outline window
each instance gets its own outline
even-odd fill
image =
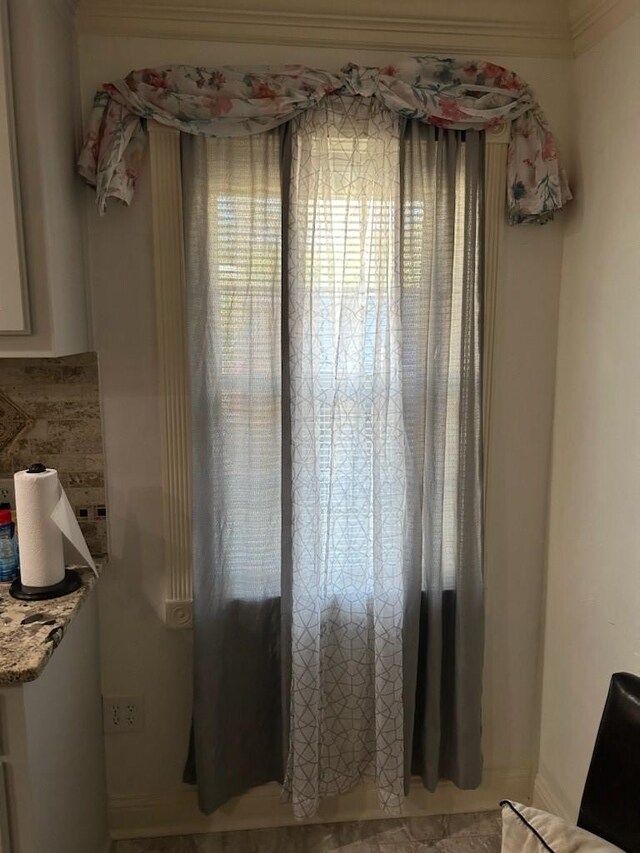
[[[189,456],[188,399],[185,388],[186,365],[184,336],[177,329],[184,324],[184,271],[181,259],[182,228],[180,214],[179,151],[179,133],[153,125],[151,135],[156,271],[159,299],[159,323],[164,411],[164,477],[166,502],[167,566],[166,619],[169,625],[180,627],[189,624],[191,587],[190,564]],[[234,257],[227,263],[220,263],[219,274],[228,284],[219,291],[229,330],[234,322],[233,280],[246,274],[241,248],[244,232],[231,224],[244,218],[250,228],[247,204],[248,194],[237,185],[232,192],[226,190],[215,197],[221,237],[227,239],[230,252],[235,243]],[[507,138],[505,134],[487,146],[487,169],[486,300],[490,308],[488,320],[492,317],[493,295],[497,273],[497,246],[503,219],[503,189]],[[262,200],[253,205],[254,213],[272,224],[262,230],[265,264],[269,269],[277,264],[279,217],[279,187],[258,197]],[[416,204],[411,210],[405,209],[404,251],[409,247],[424,208]],[[238,390],[236,404],[241,407],[242,365],[230,350],[226,367]],[[376,200],[367,203],[367,213],[372,223],[382,222],[388,211]],[[337,223],[344,214],[339,197],[330,202],[331,220]],[[265,313],[275,317],[280,309],[267,299]],[[345,264],[343,249],[333,253],[332,264]],[[317,246],[327,259],[330,233],[328,229],[324,248]],[[254,269],[251,274],[258,282],[264,270]],[[265,392],[265,407],[270,393],[272,404],[275,390]],[[405,272],[405,284],[410,287],[410,274]],[[233,146],[249,141],[233,139]],[[275,169],[270,176],[278,180]],[[491,341],[490,326],[486,338]]]
[[[194,167],[207,183],[198,197],[198,205],[207,206],[199,213],[208,226],[205,232],[194,233],[192,251],[200,256],[209,282],[202,290],[202,310],[212,319],[208,337],[202,341],[202,357],[211,363],[216,382],[203,370],[202,381],[209,384],[207,398],[219,413],[212,422],[215,435],[208,445],[217,469],[214,500],[225,501],[224,542],[228,594],[244,600],[280,596],[280,568],[279,557],[280,525],[281,395],[281,252],[282,238],[278,133],[234,139],[210,139],[196,155],[199,159]]]

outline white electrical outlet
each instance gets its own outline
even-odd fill
[[[0,503],[4,503],[9,502],[12,508],[15,509],[15,492],[14,481],[11,477],[10,479],[0,479]]]
[[[103,697],[103,727],[105,733],[117,733],[138,732],[142,730],[144,725],[144,701],[142,697]]]

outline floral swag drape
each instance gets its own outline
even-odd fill
[[[530,87],[513,72],[492,63],[420,56],[391,67],[375,68],[348,64],[338,74],[297,65],[207,68],[182,65],[132,71],[125,79],[103,85],[96,94],[87,135],[79,160],[79,172],[96,190],[99,209],[104,213],[109,196],[131,203],[146,140],[145,120],[150,119],[188,133],[222,137],[243,136],[271,129],[316,106],[329,93],[372,97],[400,115],[445,128],[461,130],[483,130],[511,121],[511,137],[508,160],[507,205],[510,223],[545,222],[572,197],[558,155],[555,139]]]

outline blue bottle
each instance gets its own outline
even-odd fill
[[[19,574],[19,562],[18,549],[15,525],[12,521],[10,510],[2,509],[0,512],[0,582],[10,582],[16,579]]]

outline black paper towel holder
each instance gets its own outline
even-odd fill
[[[27,586],[22,584],[20,578],[15,579],[10,587],[9,592],[12,597],[18,600],[29,601],[40,601],[58,598],[72,593],[77,591],[82,585],[79,573],[73,569],[66,569],[63,580],[53,585],[38,587]]]

